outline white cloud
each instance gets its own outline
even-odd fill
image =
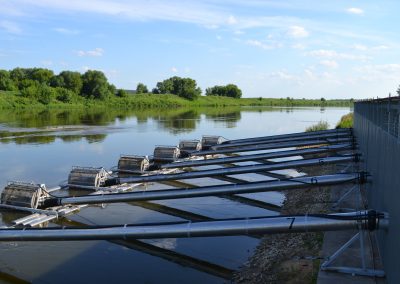
[[[230,26],[231,25],[237,24],[238,21],[237,20],[233,15],[230,15],[227,20],[227,22]]]
[[[321,63],[320,64],[327,67],[332,68],[337,68],[339,66],[337,62],[333,60],[323,60],[319,62]]]
[[[86,51],[81,50],[77,51],[78,56],[82,57],[86,56],[93,57],[98,57],[103,56],[104,52],[105,51],[101,48],[95,48],[94,50],[90,50]]]
[[[347,9],[346,8],[346,12],[352,14],[360,15],[364,14],[364,10],[363,10],[359,8],[352,7]]]
[[[69,29],[63,28],[54,28],[53,30],[59,33],[67,35],[76,35],[80,33],[80,31],[76,30]]]
[[[389,47],[385,45],[378,45],[380,46],[376,46],[371,49],[375,50],[384,50],[389,49]]]
[[[236,35],[240,35],[244,34],[244,32],[240,30],[235,30],[234,33]]]
[[[178,69],[176,67],[172,67],[171,70],[171,72],[176,73],[178,72]]]
[[[369,47],[364,45],[358,44],[356,44],[351,47],[354,49],[360,51],[377,50],[385,50],[390,48],[386,45],[379,45],[371,47]]]
[[[19,34],[23,31],[22,30],[19,26],[19,25],[14,22],[9,21],[5,20],[1,21],[0,22],[0,29],[2,29],[9,33],[14,34]]]
[[[260,41],[256,40],[247,40],[246,43],[248,45],[258,47],[264,49],[274,49],[275,47],[276,46],[266,44]]]
[[[309,33],[304,27],[300,26],[291,26],[288,31],[288,35],[293,38],[304,38],[309,36]]]
[[[396,63],[391,63],[387,64],[369,65],[360,66],[353,69],[360,74],[360,79],[370,82],[376,82],[388,80],[392,80],[397,82],[399,77],[400,77],[400,64]]]
[[[300,79],[298,76],[294,75],[293,75],[289,73],[285,70],[281,71],[278,71],[272,72],[268,74],[268,77],[274,78],[286,81],[294,82],[294,83],[298,84],[300,83]]]
[[[370,57],[362,55],[357,55],[345,53],[340,53],[334,50],[327,50],[322,49],[318,50],[315,50],[311,51],[306,54],[307,55],[319,58],[341,59],[355,60],[359,60],[364,61],[370,59]]]
[[[361,51],[365,51],[369,48],[367,46],[359,44],[356,44],[352,46],[353,49]]]
[[[217,35],[216,38],[218,40],[222,40],[222,37],[219,35]]]
[[[307,47],[303,44],[299,43],[292,45],[292,48],[295,49],[303,50]]]

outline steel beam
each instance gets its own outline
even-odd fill
[[[306,149],[279,151],[267,153],[248,155],[229,157],[209,159],[187,161],[183,161],[160,165],[161,168],[177,168],[190,167],[203,166],[223,164],[243,162],[250,161],[258,161],[266,159],[281,158],[297,156],[306,155],[311,155],[325,153],[336,152],[348,150],[352,149],[352,144],[339,144],[337,145],[332,145]]]
[[[137,192],[110,194],[104,194],[70,197],[50,198],[44,202],[44,207],[48,207],[71,204],[88,204],[111,203],[134,201],[159,200],[212,196],[219,196],[229,194],[237,194],[259,192],[264,192],[282,190],[287,190],[305,188],[314,186],[325,186],[352,182],[356,183],[365,181],[365,173],[348,173],[346,174],[340,174],[316,176],[311,176],[287,179],[256,182],[251,182],[244,184],[235,184],[212,186],[208,186],[199,188],[177,189],[155,190],[149,190]]]
[[[216,145],[211,147],[213,149],[218,149],[229,148],[233,147],[246,146],[260,144],[281,143],[285,142],[302,141],[321,139],[323,140],[328,139],[350,138],[352,137],[351,133],[347,132],[341,133],[335,133],[327,134],[313,135],[294,137],[275,139],[269,139],[267,136],[265,139],[259,138],[252,140],[239,142],[235,142],[229,141],[229,143],[224,143]]]
[[[163,174],[140,176],[126,177],[116,178],[116,183],[131,183],[156,182],[170,180],[177,180],[208,177],[214,177],[224,175],[231,175],[249,173],[253,173],[286,169],[311,166],[346,162],[350,162],[354,160],[354,156],[346,156],[342,157],[332,157],[312,159],[304,159],[272,164],[260,164],[245,166],[238,166],[226,168],[186,172],[170,174]]]
[[[342,134],[344,133],[352,135],[352,129],[331,129],[329,130],[325,130],[309,132],[303,132],[286,134],[258,137],[248,138],[238,139],[228,140],[222,143],[223,144],[230,144],[254,141],[269,140],[290,139],[288,138],[310,137],[317,137],[321,135],[338,134]]]
[[[327,145],[353,142],[354,138],[341,138],[337,139],[319,139],[307,141],[284,142],[282,143],[259,144],[252,146],[245,146],[229,148],[225,149],[221,149],[198,151],[194,151],[189,154],[192,156],[199,156],[221,154],[234,153],[254,151],[289,148],[298,147],[303,147],[319,145]]]

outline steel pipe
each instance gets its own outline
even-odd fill
[[[130,239],[177,238],[203,237],[254,234],[292,233],[303,232],[326,231],[354,229],[359,228],[373,230],[379,227],[379,222],[384,216],[371,210],[343,214],[278,216],[232,219],[225,219],[213,221],[187,222],[176,222],[152,224],[127,225],[121,226],[91,227],[79,229],[73,228],[19,229],[0,229],[0,241],[56,241]]]
[[[220,149],[200,151],[194,151],[188,154],[192,156],[199,156],[219,154],[236,153],[241,152],[254,151],[275,149],[279,149],[297,147],[318,145],[337,144],[351,142],[353,141],[353,138],[341,138],[337,139],[323,139],[311,140],[306,142],[300,141],[279,143],[265,144],[259,144],[252,146],[247,146],[237,147],[225,149]]]
[[[266,153],[239,156],[233,157],[229,157],[209,159],[201,160],[183,161],[160,165],[161,168],[176,168],[189,167],[204,166],[222,164],[242,162],[251,161],[263,160],[268,159],[289,157],[296,156],[305,155],[309,155],[341,151],[353,149],[351,144],[338,144],[336,145],[332,145],[314,148],[295,150],[281,151]]]
[[[245,166],[241,166],[218,169],[205,170],[170,174],[162,174],[142,176],[115,178],[117,184],[126,183],[158,182],[161,181],[186,179],[208,177],[224,175],[229,175],[260,172],[278,170],[294,168],[328,164],[347,162],[350,162],[354,160],[354,156],[345,156],[343,157],[332,157],[312,159],[298,160],[266,165],[264,164],[260,164]]]
[[[248,138],[238,139],[228,140],[222,143],[223,144],[238,143],[254,141],[267,140],[287,139],[290,138],[309,137],[313,137],[321,135],[336,134],[344,134],[342,133],[352,134],[352,129],[332,129],[328,130],[325,130],[309,132],[303,132],[286,134],[258,137]]]
[[[212,146],[212,149],[222,149],[234,147],[245,146],[260,144],[265,144],[278,143],[298,141],[305,141],[319,139],[330,139],[349,138],[354,137],[350,134],[352,133],[342,132],[344,133],[337,133],[325,134],[306,136],[293,137],[276,139],[268,139],[268,137],[264,139],[260,138],[253,140],[238,142],[236,142],[224,143]]]
[[[219,196],[229,194],[236,194],[285,190],[298,189],[313,186],[324,186],[350,182],[361,183],[365,181],[365,173],[349,173],[347,174],[340,174],[302,177],[296,178],[269,181],[255,182],[251,182],[243,184],[235,184],[212,186],[208,186],[199,188],[177,189],[154,190],[135,192],[111,194],[86,195],[84,196],[70,197],[50,198],[44,202],[44,207],[48,207],[71,204],[88,204],[113,203],[133,201],[160,200],[186,198],[210,196]]]

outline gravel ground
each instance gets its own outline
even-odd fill
[[[319,269],[320,261],[319,262],[323,238],[323,233],[296,233],[292,234],[285,234],[265,235],[261,240],[253,255],[234,276],[233,283],[315,283]],[[286,198],[280,214],[327,213],[330,206],[330,187],[320,187],[301,190],[294,190],[285,192]],[[318,175],[330,172],[335,172],[335,168],[331,166],[323,169],[317,168],[309,168],[305,169],[309,175]]]

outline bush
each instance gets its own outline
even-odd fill
[[[56,89],[53,88],[46,85],[41,85],[38,90],[38,101],[43,104],[46,105],[50,103],[57,95]]]
[[[206,96],[223,96],[235,98],[241,98],[242,94],[242,91],[235,85],[233,84],[229,84],[225,86],[215,86],[211,88],[207,88],[206,91]]]
[[[68,103],[72,102],[74,95],[75,95],[73,91],[63,88],[59,88],[61,87],[57,88],[56,89],[56,94],[57,92],[56,99],[59,101],[66,103]]]
[[[148,89],[147,86],[142,83],[138,83],[136,90],[136,94],[141,94],[148,93]]]
[[[324,130],[326,130],[330,127],[329,126],[328,122],[324,121],[321,121],[316,124],[309,127],[307,127],[305,131],[308,132]]]
[[[201,95],[201,89],[197,85],[196,81],[190,78],[182,78],[175,76],[157,83],[157,92],[163,94],[168,94],[166,93],[174,94],[178,96],[186,99],[193,100],[197,98]]]
[[[340,120],[336,126],[336,129],[343,128],[352,128],[353,126],[353,113],[350,113],[343,116],[342,116]]]
[[[124,98],[122,97],[127,97],[128,95],[126,91],[122,89],[118,89],[117,93],[116,91],[116,96],[119,97]]]

